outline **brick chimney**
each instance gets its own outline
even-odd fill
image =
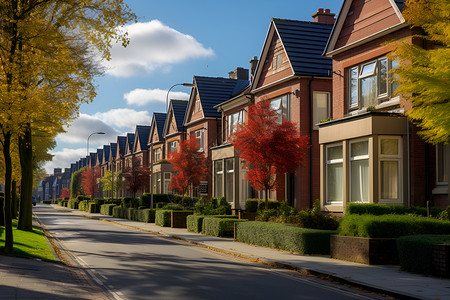
[[[249,70],[241,67],[237,67],[236,69],[228,73],[230,79],[235,79],[248,80],[249,78]]]
[[[314,14],[312,16],[314,20],[314,22],[328,24],[334,24],[335,20],[334,15],[335,17],[335,14],[330,12],[330,9],[327,9],[319,8],[317,12]]]
[[[252,58],[253,59],[249,61],[250,65],[250,71],[252,82],[256,71],[257,63],[258,65],[258,60],[257,56],[255,56]]]
[[[54,168],[54,176],[61,176],[62,174],[62,168]]]

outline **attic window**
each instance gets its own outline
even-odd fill
[[[283,58],[282,54],[281,53],[276,55],[275,56],[273,62],[273,69],[276,70],[280,68],[282,64]]]

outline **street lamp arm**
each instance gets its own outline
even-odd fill
[[[186,83],[177,83],[179,84],[175,84],[170,87],[167,92],[166,97],[166,113],[168,110],[168,104],[169,94],[173,87],[177,86],[194,87],[194,84]]]

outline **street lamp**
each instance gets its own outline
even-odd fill
[[[176,86],[182,86],[180,85],[187,87],[193,87],[196,85],[189,83],[180,83],[176,84],[173,84],[175,85],[171,86],[167,92],[166,99],[166,114],[168,109],[168,104],[169,94],[172,88]]]
[[[106,134],[103,132],[95,132],[93,133],[92,133],[88,136],[87,141],[87,154],[89,157],[89,140],[92,135],[97,134]]]

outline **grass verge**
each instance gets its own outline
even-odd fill
[[[27,231],[17,230],[17,220],[13,220],[14,255],[12,256],[34,258],[38,258],[48,260],[56,260],[51,250],[51,246],[47,241],[44,236],[42,230],[34,228],[33,231]],[[3,249],[5,240],[4,227],[0,226],[0,247],[0,255],[4,255]]]

